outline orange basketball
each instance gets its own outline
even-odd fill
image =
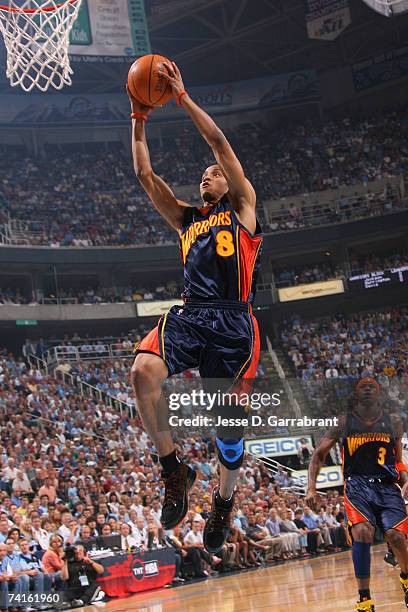
[[[131,93],[138,101],[147,106],[161,106],[168,102],[173,96],[172,90],[170,84],[162,77],[158,76],[158,70],[161,66],[163,61],[171,62],[166,57],[156,54],[148,54],[137,59],[130,68],[128,75],[128,86]]]

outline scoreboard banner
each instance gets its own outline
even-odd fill
[[[70,33],[70,41],[69,54],[81,56],[127,56],[134,57],[150,53],[150,45],[144,4],[144,0],[82,0],[82,4],[77,18]]]
[[[344,285],[342,279],[335,279],[330,281],[322,281],[320,282],[294,286],[278,289],[279,301],[284,302],[300,300],[320,297],[338,294],[344,292]]]
[[[351,24],[351,15],[348,0],[306,0],[306,20],[308,35],[310,39],[331,40],[335,40],[342,32],[346,28]]]
[[[402,266],[402,267],[379,271],[361,274],[348,279],[348,288],[351,290],[374,289],[387,285],[404,283],[408,281],[408,266]]]

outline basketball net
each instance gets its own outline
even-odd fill
[[[71,76],[73,72],[70,66],[68,53],[69,39],[69,33],[78,15],[82,0],[66,0],[58,2],[51,0],[20,0],[19,4],[14,0],[8,0],[8,4],[0,4],[0,27],[4,40],[7,52],[7,66],[6,73],[12,87],[20,85],[24,91],[29,92],[35,87],[44,92],[51,86],[59,90],[65,85],[72,85]]]
[[[376,11],[388,17],[395,15],[402,14],[408,11],[408,0],[363,0],[366,4]]]

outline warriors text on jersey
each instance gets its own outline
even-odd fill
[[[184,267],[184,277],[185,285],[183,298],[195,300],[232,300],[252,303],[255,295],[256,278],[260,262],[262,243],[261,229],[257,221],[256,233],[252,235],[239,221],[228,200],[224,197],[219,203],[201,208],[186,208],[180,238],[180,251]]]
[[[369,424],[363,421],[354,413],[347,414],[346,434],[342,441],[343,462],[344,478],[354,475],[369,476],[395,482],[398,478],[398,472],[396,468],[395,437],[392,424],[388,415],[382,412],[376,421]]]

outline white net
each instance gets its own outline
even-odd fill
[[[365,3],[376,11],[388,17],[404,13],[408,11],[408,0],[363,0]]]
[[[8,0],[8,4],[0,4],[0,27],[4,40],[7,52],[7,65],[6,74],[12,86],[20,85],[26,92],[30,91],[35,87],[44,92],[51,86],[58,90],[65,85],[72,85],[71,76],[73,72],[70,66],[68,53],[69,39],[69,33],[80,9],[81,0],[68,0],[57,2],[53,0]]]

